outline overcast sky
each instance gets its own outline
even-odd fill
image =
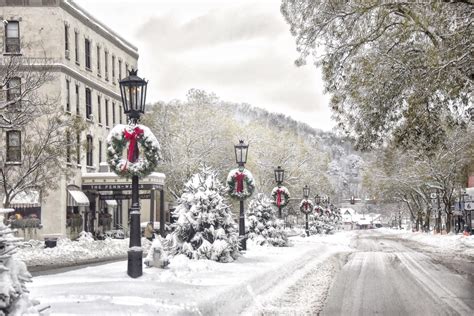
[[[323,94],[323,86],[319,70],[310,64],[300,68],[294,67],[294,60],[297,56],[294,39],[289,32],[289,28],[279,10],[280,0],[239,0],[233,1],[211,0],[75,0],[79,5],[133,44],[139,48],[139,75],[149,79],[148,102],[154,102],[159,100],[184,99],[187,91],[192,88],[202,89],[214,93],[224,100],[235,102],[243,102],[275,112],[283,113],[317,128],[329,131],[334,125],[328,104],[329,97]]]

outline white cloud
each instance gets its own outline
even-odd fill
[[[293,62],[297,56],[294,41],[290,34],[288,26],[279,12],[279,1],[236,1],[232,2],[179,0],[175,1],[135,1],[133,10],[126,9],[132,2],[123,0],[100,2],[82,0],[78,3],[126,38],[139,47],[140,58],[139,63],[140,75],[149,78],[149,101],[166,100],[183,98],[190,88],[198,88],[214,92],[222,99],[235,102],[245,102],[271,111],[280,112],[318,128],[329,129],[335,124],[330,120],[330,112],[328,106],[328,97],[322,94],[323,86],[318,70],[311,66],[296,68]],[[126,21],[136,21],[136,24],[122,23],[128,14]]]

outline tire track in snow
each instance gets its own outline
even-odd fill
[[[331,254],[325,261],[311,262],[306,266],[305,271],[282,293],[275,297],[271,292],[267,294],[267,299],[260,297],[256,299],[256,308],[252,311],[243,312],[247,315],[259,315],[263,316],[272,315],[318,315],[321,311],[327,298],[330,287],[336,274],[347,261],[350,252],[340,252],[342,253]]]

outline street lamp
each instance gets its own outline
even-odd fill
[[[284,180],[284,169],[281,168],[281,166],[279,166],[274,170],[275,180],[279,186],[280,185],[281,185]]]
[[[244,141],[243,140],[239,140],[239,144],[235,145],[234,144],[235,151],[236,163],[237,163],[239,167],[244,167],[245,164],[247,160],[248,149],[249,145],[244,143]]]
[[[306,200],[309,197],[310,189],[308,186],[309,185],[305,185],[303,189],[303,196]]]
[[[242,172],[247,161],[247,157],[249,144],[245,144],[243,140],[239,140],[239,144],[235,145],[234,144],[236,162],[241,170]],[[244,203],[244,199],[240,199],[239,229],[240,245],[242,250],[246,250],[245,226]]]
[[[309,211],[304,210],[305,216],[305,228],[307,236],[309,237],[309,231],[308,216],[309,212],[313,211],[311,206]],[[304,200],[303,204],[306,203],[308,203],[307,199],[308,199],[310,192],[310,188],[307,186],[309,185],[305,185],[303,189],[303,196]]]
[[[130,210],[130,238],[128,254],[128,264],[127,273],[131,278],[136,278],[142,275],[142,261],[143,251],[141,247],[140,211],[139,196],[139,179],[138,175],[132,175],[132,198]],[[119,81],[122,100],[125,114],[127,115],[131,124],[136,124],[140,118],[140,115],[145,113],[145,105],[147,86],[147,81],[137,76],[137,70],[132,69],[129,73],[129,76]],[[139,157],[133,157],[134,163]],[[134,146],[139,146],[136,142]],[[134,151],[138,154],[138,149]]]
[[[281,168],[281,166],[279,166],[275,169],[274,170],[275,180],[277,183],[278,187],[281,187],[281,185],[284,179],[284,169]],[[282,209],[281,205],[278,205],[278,215],[281,220],[282,217]]]
[[[315,204],[319,206],[321,202],[321,198],[318,193],[315,197]]]

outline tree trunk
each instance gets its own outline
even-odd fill
[[[427,209],[425,219],[425,231],[429,231],[430,229],[430,223],[431,209]]]
[[[447,213],[446,226],[446,231],[448,234],[451,230],[452,213],[450,212]]]

